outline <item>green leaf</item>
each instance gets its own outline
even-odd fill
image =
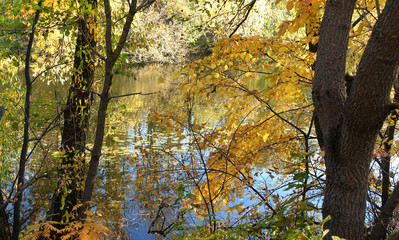
[[[309,178],[308,174],[305,172],[302,172],[294,174],[293,179],[297,181],[303,181]]]
[[[17,129],[18,131],[19,126],[18,122],[13,122],[11,126],[12,130],[16,131]]]

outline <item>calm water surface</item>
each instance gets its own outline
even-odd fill
[[[111,101],[107,119],[107,127],[104,142],[104,152],[98,174],[98,182],[96,186],[95,200],[98,204],[98,208],[104,213],[104,220],[115,235],[110,239],[164,239],[161,235],[148,234],[149,229],[155,230],[161,223],[155,220],[159,205],[150,204],[154,196],[148,196],[148,203],[143,204],[141,199],[131,198],[135,194],[143,189],[132,189],[131,181],[135,180],[135,168],[138,157],[132,162],[133,156],[138,156],[143,149],[157,149],[161,143],[171,143],[175,141],[173,133],[161,124],[152,120],[154,112],[160,113],[170,110],[185,110],[184,99],[177,88],[178,83],[172,77],[175,71],[179,70],[179,66],[149,65],[132,69],[133,76],[115,75],[111,91],[111,96],[117,96],[135,93],[142,93],[132,96],[116,98]],[[40,82],[35,85],[33,96],[38,95],[37,99],[43,99],[60,102],[64,101],[67,90],[67,84]],[[223,99],[218,99],[213,105],[193,113],[195,118],[200,121],[215,125],[223,114],[220,109]],[[164,212],[165,225],[169,224],[176,219],[178,209],[171,207],[163,208]],[[60,109],[48,108],[44,105],[34,111],[52,115]],[[55,147],[59,146],[60,136],[58,132],[52,140]],[[247,204],[253,202],[248,198],[236,200],[232,205],[243,202]],[[89,149],[93,138],[94,129],[90,129],[89,134]],[[262,182],[270,181],[267,176],[262,174],[258,177]],[[94,116],[97,102],[92,107]],[[165,185],[161,181],[158,186]],[[33,101],[41,101],[34,98]],[[191,220],[195,223],[199,220]],[[154,222],[155,226],[150,225]],[[94,122],[90,125],[94,126]]]

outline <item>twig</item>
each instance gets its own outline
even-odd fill
[[[135,93],[133,93],[121,95],[109,97],[110,101],[112,99],[120,98],[124,97],[137,95],[141,95],[145,96],[146,95],[150,95],[160,93],[160,92],[145,93],[137,92]]]
[[[249,15],[251,11],[257,0],[252,0],[248,5],[248,9],[244,18],[236,27],[233,31],[229,36],[230,39],[244,22],[245,22]]]

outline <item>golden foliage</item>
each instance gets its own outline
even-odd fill
[[[72,221],[65,225],[54,221],[35,222],[35,224],[29,226],[27,230],[23,232],[24,236],[23,236],[22,240],[35,240],[40,238],[38,237],[43,237],[49,240],[53,234],[60,234],[62,240],[75,239],[82,240],[86,240],[107,239],[107,237],[110,233],[109,229],[102,222],[93,212],[89,212],[87,219],[85,223],[78,221]]]
[[[316,149],[304,148],[304,141],[308,141],[312,119],[311,87],[313,79],[313,70],[316,53],[309,51],[309,46],[317,44],[320,22],[325,4],[325,0],[288,0],[285,7],[294,15],[293,19],[285,21],[280,25],[278,36],[267,39],[260,36],[245,37],[236,35],[230,38],[224,38],[214,44],[211,55],[187,65],[183,72],[175,73],[173,77],[183,79],[180,87],[182,98],[186,105],[186,112],[179,112],[160,114],[154,117],[176,132],[178,143],[170,147],[166,146],[161,154],[172,155],[173,160],[165,164],[168,170],[184,171],[194,188],[182,189],[190,194],[181,193],[184,207],[195,212],[197,217],[203,219],[225,208],[230,203],[248,193],[248,190],[260,185],[254,177],[257,168],[264,168],[271,178],[277,174],[284,175],[304,171],[303,163],[292,157],[292,153],[302,152],[304,157]],[[357,64],[371,27],[368,13],[377,9],[374,1],[359,1],[358,7],[365,12],[358,11],[354,16],[349,49],[348,71]],[[147,177],[149,172],[162,172],[162,166],[151,161],[151,153],[146,152],[144,156],[151,167],[137,167],[138,175],[136,184],[141,184],[153,189],[155,185],[146,183],[152,180]],[[224,117],[210,123],[199,116],[193,116],[195,107],[203,109],[205,104],[209,106],[215,102],[222,102],[217,107]],[[267,191],[261,193],[249,191],[251,197],[282,204],[282,200],[277,196],[270,196]],[[168,184],[181,192],[183,175],[174,179],[167,179]],[[186,151],[187,159],[172,154],[175,150]],[[164,175],[153,177],[160,181]]]

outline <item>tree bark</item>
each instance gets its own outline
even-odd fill
[[[0,193],[0,236],[2,236],[2,239],[7,240],[9,240],[11,236],[10,226],[9,222],[9,218],[7,213],[5,207],[3,207],[4,199],[3,200],[3,195],[4,194]]]
[[[95,13],[85,14],[78,19],[78,32],[74,57],[73,73],[66,106],[64,113],[64,122],[62,134],[62,141],[61,150],[65,152],[58,170],[60,176],[57,189],[53,197],[47,220],[55,221],[60,223],[57,228],[62,229],[70,220],[67,214],[71,214],[73,209],[80,200],[83,188],[83,167],[87,133],[89,126],[89,118],[90,108],[92,101],[92,88],[94,80],[95,64],[95,55],[94,50],[96,46],[96,42]],[[87,0],[86,5],[81,8],[80,13],[85,9],[90,9],[93,11],[97,8],[97,0]],[[54,236],[55,239],[61,236]]]
[[[397,39],[399,31],[399,1],[393,0],[388,1],[384,10],[374,28],[359,65],[349,96],[345,98],[344,87],[344,81],[347,45],[352,15],[356,0],[329,0],[326,5],[325,12],[320,31],[320,36],[313,89],[313,98],[324,141],[326,169],[326,184],[323,207],[323,217],[331,216],[331,220],[325,224],[325,228],[330,230],[327,239],[336,236],[350,240],[364,239],[364,224],[368,183],[369,165],[377,134],[392,107],[389,98],[399,58],[399,43]]]
[[[86,215],[86,211],[90,208],[89,204],[91,200],[102,150],[104,134],[108,103],[111,99],[109,93],[112,82],[113,74],[113,68],[120,55],[123,48],[127,40],[128,35],[131,28],[134,17],[137,12],[150,6],[156,1],[154,0],[145,0],[137,7],[137,0],[132,0],[129,4],[129,9],[122,31],[121,35],[115,49],[113,49],[112,38],[112,18],[110,0],[104,0],[104,8],[106,20],[105,40],[106,44],[105,74],[105,78],[98,112],[95,139],[85,184],[82,200],[83,205],[79,210],[78,220],[85,221]]]

